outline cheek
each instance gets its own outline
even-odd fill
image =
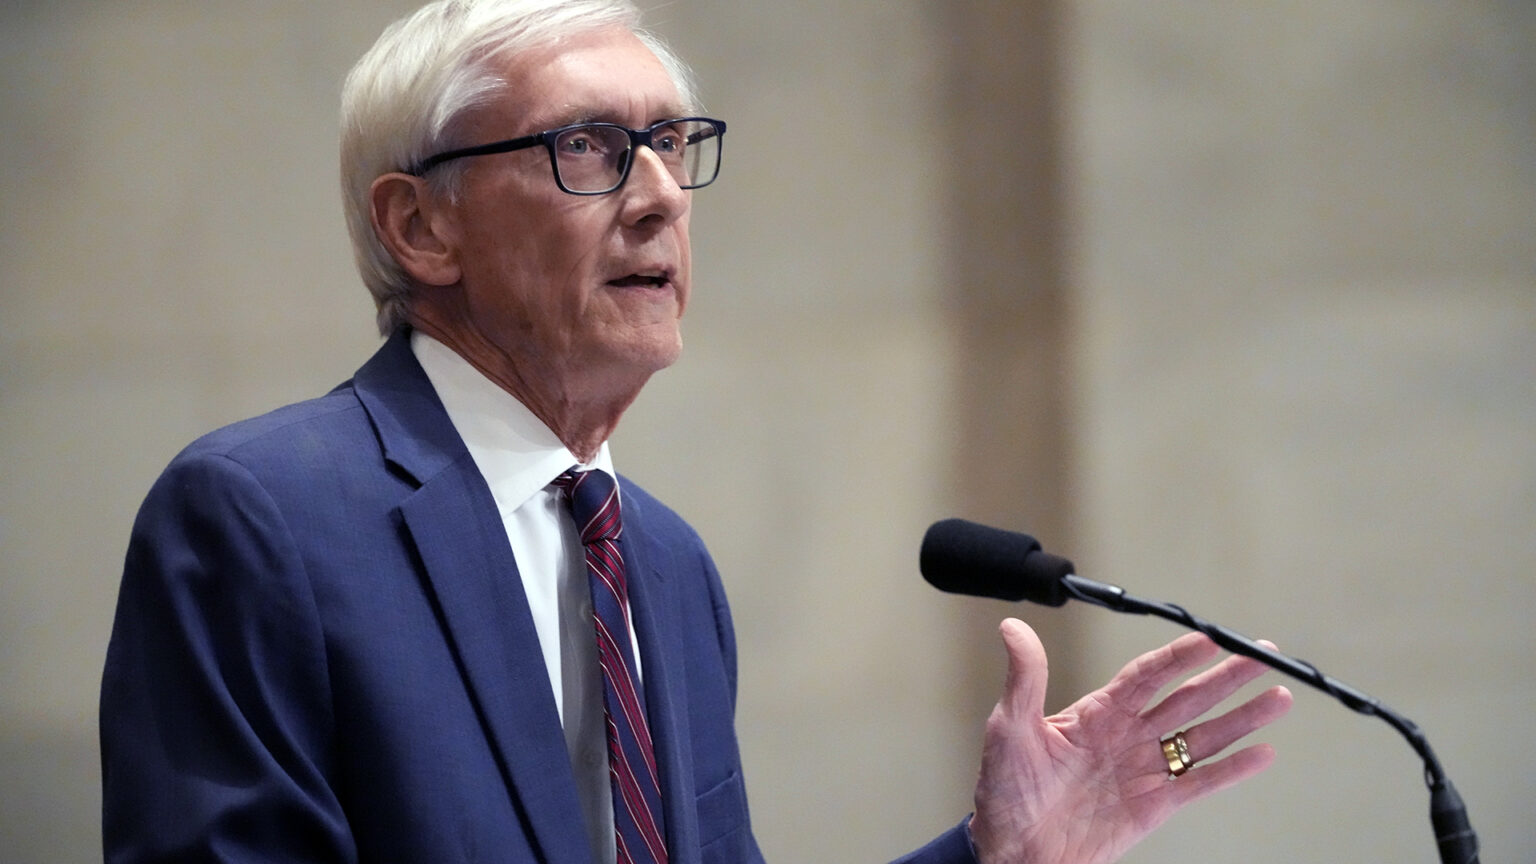
[[[466,258],[481,258],[483,275],[502,282],[507,288],[532,297],[552,291],[554,282],[567,280],[591,265],[601,234],[586,199],[565,194],[555,188],[546,163],[540,163],[541,170],[510,172],[478,187],[474,200],[465,202],[471,239]]]
[[[521,263],[531,275],[543,281],[546,292],[567,294],[585,289],[604,264],[604,241],[608,233],[610,220],[601,212],[588,212],[594,208],[545,206],[546,218],[523,225],[523,232],[508,244],[510,248],[504,253],[514,265]],[[561,204],[585,204],[587,200],[564,195]]]
[[[680,264],[680,278],[679,305],[678,314],[681,315],[688,301],[692,289],[691,266],[691,249],[689,237],[687,218],[685,214],[679,225],[678,238],[678,245]]]
[[[593,243],[584,240],[582,234],[547,224],[543,225],[522,225],[501,235],[488,237],[482,275],[486,280],[479,293],[504,307],[521,309],[525,316],[536,321],[563,318],[559,310],[570,310],[583,302],[584,286],[592,280],[594,269],[600,261]]]
[[[583,318],[607,260],[603,252],[614,215],[602,206],[605,201],[568,195],[555,189],[546,171],[508,177],[500,184],[485,184],[472,202],[466,202],[470,239],[464,258],[468,285],[481,304],[495,308],[501,321],[525,333],[530,330],[568,330]]]
[[[689,225],[689,218],[686,213],[678,222],[676,229],[678,249],[685,266],[691,265],[691,247]]]

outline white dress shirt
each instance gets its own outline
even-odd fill
[[[601,668],[598,659],[584,551],[568,507],[548,484],[579,461],[528,408],[442,343],[418,331],[412,331],[411,347],[492,493],[508,537],[534,621],[585,814],[595,860],[607,864],[615,861],[612,794],[610,788]],[[602,469],[616,478],[606,441],[593,461],[581,469]]]

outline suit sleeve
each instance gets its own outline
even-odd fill
[[[731,771],[729,776],[701,793],[696,803],[702,828],[712,834],[703,838],[702,859],[705,863],[726,862],[733,864],[763,864],[764,859],[751,828],[744,777],[734,727],[738,682],[736,638],[729,606],[717,568],[700,539],[694,534],[699,564],[705,577],[714,623],[715,637],[728,694],[730,714],[723,733],[712,739],[729,743]],[[729,830],[716,833],[716,826],[735,826]]]
[[[181,456],[162,475],[140,511],[129,546],[103,678],[100,708],[105,861],[109,864],[182,861],[348,862],[357,858],[332,782],[333,729],[324,640],[315,598],[300,553],[271,494],[239,463],[221,455]]]

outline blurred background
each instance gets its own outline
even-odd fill
[[[918,577],[915,550],[928,523],[953,514],[1035,534],[1090,575],[1267,639],[1390,704],[1422,725],[1466,800],[1490,863],[1536,858],[1530,800],[1536,769],[1536,38],[1536,7],[1522,0],[1303,0],[1282,4],[1117,0],[778,0],[677,0],[651,4],[649,21],[697,67],[708,111],[730,122],[724,179],[694,200],[695,291],[681,364],[656,377],[613,443],[619,466],[688,516],[711,544],[732,593],[743,657],[739,721],[759,839],[772,861],[881,861],[914,847],[967,814],[981,728],[1004,672],[994,626],[1011,613],[1036,625],[1051,652],[1053,708],[1108,678],[1125,660],[1178,634],[1175,626],[1090,608],[1053,610],[938,595]],[[208,429],[324,390],[349,376],[376,346],[371,305],[352,268],[336,190],[336,105],[344,71],[410,1],[8,0],[0,9],[0,858],[17,864],[99,860],[96,697],[124,549],[137,503],[174,452]],[[1293,715],[1266,736],[1282,754],[1264,777],[1184,812],[1127,861],[1436,861],[1418,760],[1392,729],[1298,685]]]

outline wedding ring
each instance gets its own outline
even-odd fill
[[[1163,754],[1167,762],[1170,779],[1178,777],[1185,773],[1195,764],[1190,754],[1183,730],[1160,741]]]

